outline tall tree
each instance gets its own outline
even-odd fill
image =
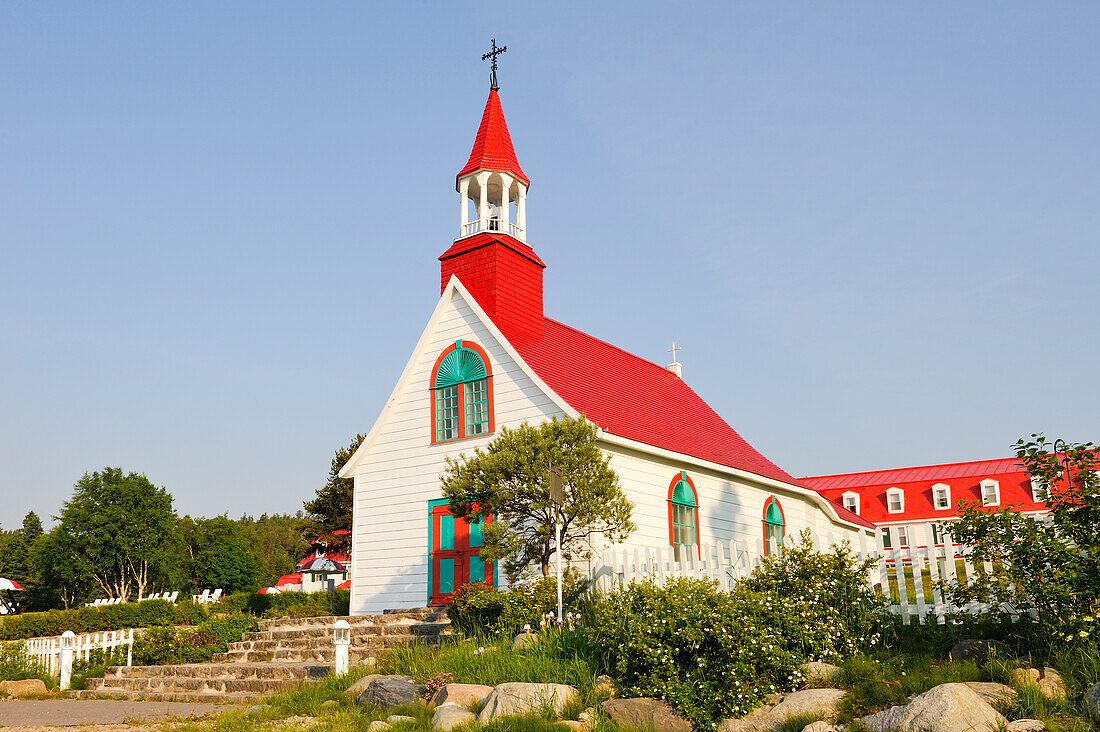
[[[483,452],[479,447],[470,458],[448,459],[446,471],[441,478],[443,492],[453,514],[477,521],[492,517],[483,527],[484,545],[480,553],[486,561],[501,560],[508,577],[515,577],[532,564],[537,564],[545,577],[556,545],[554,538],[555,506],[549,492],[549,469],[551,464],[562,471],[564,506],[561,511],[562,553],[568,559],[589,548],[591,538],[598,534],[613,542],[622,541],[636,527],[631,520],[632,507],[598,442],[595,426],[583,419],[554,420],[534,427],[525,424],[515,429],[503,428]]]
[[[38,539],[32,548],[31,563],[37,587],[34,597],[34,608],[44,610],[60,605],[66,608],[75,606],[89,598],[95,585],[84,558],[78,554],[69,536],[59,526]]]
[[[315,498],[304,503],[304,507],[312,519],[324,530],[330,531],[341,530],[352,530],[353,484],[352,479],[341,479],[338,474],[365,438],[365,434],[357,434],[346,448],[337,449],[332,460],[327,483],[318,490]]]
[[[156,487],[143,475],[133,473],[123,474],[121,468],[109,468],[86,474],[76,483],[73,496],[62,508],[59,527],[64,537],[71,543],[83,567],[103,592],[112,597],[144,596],[149,588],[159,564],[168,561],[167,549],[177,519],[172,506],[172,497],[165,489]]]

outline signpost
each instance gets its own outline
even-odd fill
[[[564,504],[562,473],[556,466],[550,465],[550,495],[554,505],[555,517],[554,526],[557,557],[556,568],[557,603],[557,613],[556,620],[559,625],[563,623],[562,574],[562,558],[560,521],[561,509]]]

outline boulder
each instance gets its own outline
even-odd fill
[[[950,656],[953,661],[973,660],[980,664],[988,660],[991,656],[1002,655],[998,644],[995,640],[981,639],[968,639],[957,644],[950,650]]]
[[[917,732],[995,732],[1008,721],[973,690],[963,683],[947,683],[935,687],[917,696],[906,705],[893,707],[878,713],[864,717],[860,720],[864,727],[874,732],[884,729]]]
[[[454,704],[464,708],[483,702],[493,690],[493,687],[485,685],[449,683],[438,689],[430,702],[430,706],[437,707],[446,704]]]
[[[382,678],[382,674],[369,674],[355,681],[344,693],[349,697],[357,699],[375,679]]]
[[[538,640],[538,636],[531,632],[522,632],[514,638],[513,646],[513,650],[524,650],[530,647]]]
[[[993,682],[975,682],[962,682],[969,688],[977,693],[984,701],[992,706],[1014,699],[1017,694],[1016,690],[1010,686],[1004,684]]]
[[[617,725],[642,729],[652,729],[656,732],[691,732],[692,726],[690,722],[680,716],[664,701],[651,698],[627,698],[604,701],[600,705],[600,709],[607,718]]]
[[[1042,695],[1049,700],[1062,700],[1066,698],[1066,688],[1058,672],[1052,668],[1046,667],[1042,669],[1026,668],[1017,668],[1012,671],[1012,679],[1015,684],[1020,687],[1030,686],[1037,687]]]
[[[820,720],[811,723],[803,728],[802,732],[832,732],[835,726],[826,721]]]
[[[563,725],[573,732],[586,732],[592,728],[578,720],[562,720],[557,724]]]
[[[391,725],[396,724],[407,722],[415,722],[417,721],[415,717],[403,715],[392,715],[385,720]]]
[[[838,706],[845,693],[842,689],[820,688],[794,692],[783,695],[777,704],[760,708],[743,717],[724,720],[719,726],[719,732],[779,732],[787,718],[807,714],[815,714],[828,718],[835,717],[839,711]]]
[[[456,727],[473,722],[477,719],[477,715],[470,711],[454,703],[448,703],[438,707],[435,711],[431,724],[431,730],[440,730],[445,732],[451,730]]]
[[[49,692],[45,684],[41,679],[35,678],[15,681],[6,681],[0,682],[0,693],[14,698],[18,698],[35,695],[49,694]]]
[[[1043,721],[1034,719],[1020,719],[1008,723],[1005,728],[1005,732],[1041,732],[1046,729]]]
[[[482,724],[486,724],[499,717],[539,713],[548,708],[556,715],[560,717],[565,706],[578,697],[577,689],[566,685],[543,683],[529,683],[511,682],[497,685],[485,700],[479,719]]]
[[[361,706],[369,706],[381,709],[388,709],[399,706],[423,702],[425,687],[406,676],[382,676],[371,681],[357,699],[357,704]]]
[[[596,697],[607,699],[614,698],[616,694],[616,688],[613,679],[606,675],[599,675],[595,680],[593,689]]]
[[[806,677],[807,681],[811,684],[831,684],[839,675],[841,670],[839,666],[822,662],[812,661],[804,664],[801,668]]]
[[[377,720],[370,722],[367,728],[368,732],[385,732],[393,727],[385,721]]]
[[[1088,689],[1084,696],[1084,705],[1087,712],[1093,721],[1100,724],[1100,683],[1097,683]]]

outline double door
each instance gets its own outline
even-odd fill
[[[471,522],[453,515],[445,501],[432,501],[429,513],[430,542],[429,553],[429,603],[433,605],[448,604],[454,591],[467,584],[482,581],[495,586],[495,567],[482,561],[480,553],[483,542],[481,522]]]

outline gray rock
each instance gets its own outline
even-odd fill
[[[1007,723],[1006,719],[964,683],[949,683],[937,686],[917,696],[906,705],[893,707],[878,713],[864,717],[860,721],[870,732],[878,732],[883,729],[894,730],[908,730],[912,732],[994,732]]]
[[[664,701],[651,698],[627,698],[604,701],[600,705],[600,709],[607,718],[617,725],[644,729],[651,728],[657,732],[691,732],[692,724],[681,717]]]
[[[1045,723],[1040,720],[1032,719],[1020,719],[1008,723],[1005,728],[1005,732],[1042,732],[1045,728]]]
[[[369,706],[381,709],[389,709],[393,707],[424,702],[425,687],[414,682],[406,676],[384,676],[371,681],[357,699],[357,704],[361,706]]]
[[[369,674],[354,682],[344,693],[349,697],[357,699],[368,686],[372,682],[377,679],[382,678],[382,674]]]
[[[1084,696],[1084,705],[1087,712],[1093,721],[1100,724],[1100,683],[1097,683],[1088,689]]]
[[[999,645],[996,641],[984,639],[968,639],[960,642],[951,649],[950,656],[953,661],[972,660],[982,664],[992,656],[1002,655]]]
[[[616,688],[613,679],[606,675],[599,675],[595,680],[593,690],[597,697],[607,699],[614,698],[616,694]]]
[[[367,728],[368,732],[384,732],[392,728],[392,725],[384,721],[377,720],[370,723]]]
[[[831,684],[839,675],[841,670],[839,666],[822,662],[813,661],[803,664],[801,669],[806,676],[808,682],[812,684]]]
[[[962,682],[968,687],[975,692],[987,703],[993,706],[1012,700],[1017,694],[1016,690],[1010,686],[995,682]]]
[[[835,728],[835,726],[826,721],[820,720],[811,723],[803,728],[802,732],[832,732]]]
[[[325,701],[319,706],[322,708],[328,708],[333,707],[337,705],[337,700],[329,699]]]
[[[493,690],[493,687],[484,685],[451,683],[445,685],[438,690],[430,701],[430,706],[437,707],[446,704],[455,704],[461,707],[468,707],[483,702]]]
[[[396,724],[407,722],[415,722],[417,721],[415,717],[403,715],[392,715],[385,720],[391,725]]]
[[[250,707],[245,711],[245,715],[251,715],[260,713],[266,710],[271,708],[271,706],[266,704],[258,704]]]
[[[470,723],[477,719],[477,715],[470,711],[454,703],[449,703],[437,708],[434,714],[431,724],[431,730],[440,730],[446,732],[458,726]]]
[[[510,682],[498,685],[485,700],[479,719],[482,724],[486,724],[499,717],[539,713],[548,707],[555,715],[560,717],[565,706],[577,698],[578,692],[574,687],[559,684]]]
[[[1041,669],[1025,668],[1017,668],[1012,671],[1012,679],[1019,687],[1030,686],[1037,687],[1042,695],[1049,700],[1064,700],[1066,696],[1066,689],[1063,681],[1057,671],[1049,667]]]
[[[779,732],[787,718],[807,714],[816,714],[826,718],[835,717],[838,712],[838,704],[845,694],[843,690],[827,688],[805,690],[785,694],[777,704],[760,708],[743,717],[724,720],[719,726],[719,732]]]
[[[0,682],[0,693],[15,698],[20,698],[28,696],[49,694],[49,692],[44,682],[40,679],[36,678],[13,681],[4,681]]]
[[[536,634],[529,632],[522,632],[516,636],[513,643],[513,650],[524,650],[530,647],[538,640],[538,636]]]

